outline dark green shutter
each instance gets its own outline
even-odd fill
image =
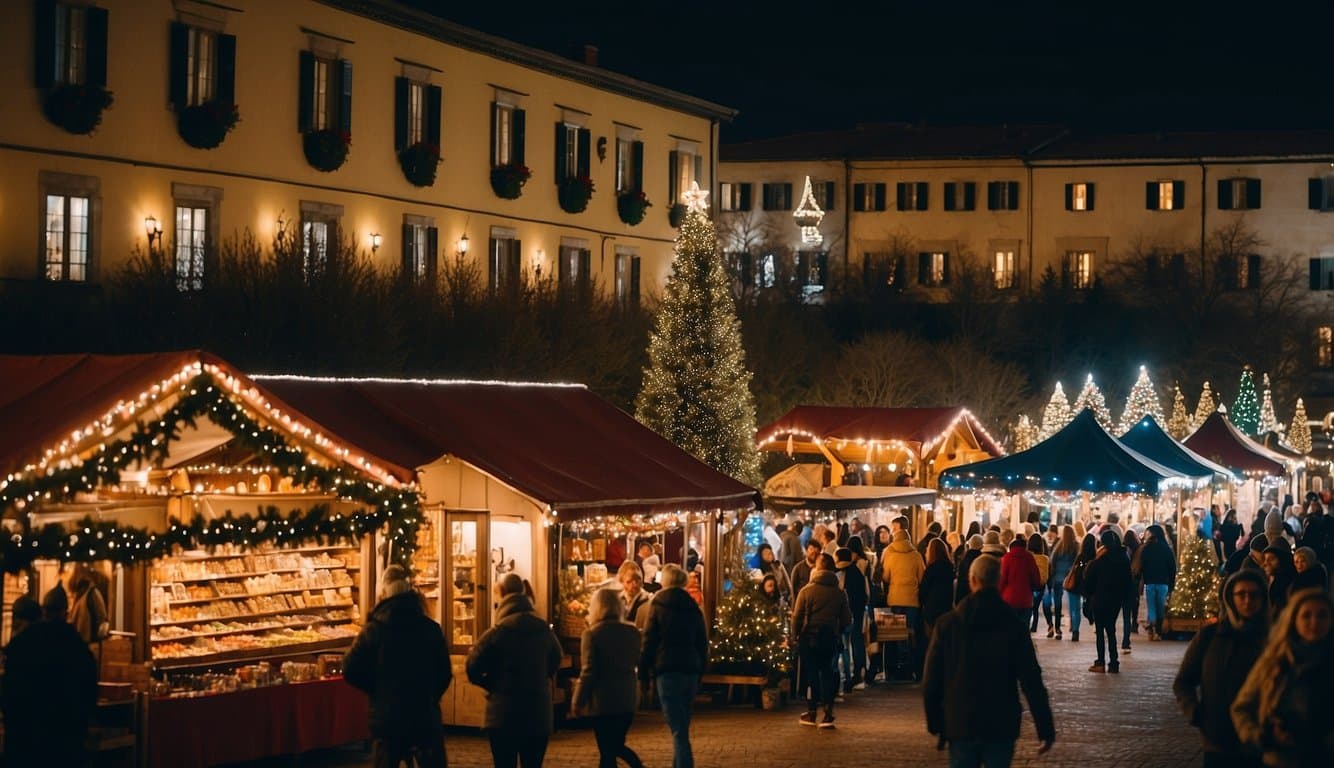
[[[312,52],[302,50],[299,54],[299,87],[298,110],[298,131],[302,133],[309,131],[314,123],[314,93],[315,57]]]
[[[591,249],[580,249],[576,252],[579,262],[579,270],[578,281],[579,287],[584,288],[591,286]]]
[[[499,150],[500,138],[498,131],[501,107],[498,103],[493,101],[491,104],[490,143],[490,154],[488,160],[488,167],[494,167],[498,165],[500,156]]]
[[[1020,206],[1019,203],[1019,182],[1015,181],[1007,182],[1007,210],[1018,210]]]
[[[703,159],[702,155],[695,154],[694,157],[694,180],[698,183],[702,181],[703,177]],[[707,189],[707,186],[702,186],[702,188]]]
[[[1247,208],[1252,210],[1261,208],[1261,179],[1247,179],[1245,183],[1246,204]]]
[[[581,177],[591,177],[591,130],[584,128],[579,128],[577,132],[577,175]]]
[[[570,174],[566,164],[568,133],[563,122],[557,122],[555,126],[555,182],[558,184]]]
[[[637,191],[643,191],[644,185],[643,177],[644,153],[644,146],[642,141],[632,141],[630,146],[631,178],[632,188]]]
[[[948,182],[944,184],[943,197],[943,206],[945,211],[952,211],[956,210],[956,198],[957,184],[953,182]]]
[[[438,271],[438,227],[429,227],[425,229],[427,241],[425,250],[426,266],[426,275],[431,282],[434,282]]]
[[[887,191],[885,183],[876,183],[874,186],[874,210],[878,211],[882,211],[886,210],[886,195]]]
[[[976,182],[966,182],[964,185],[964,201],[963,210],[971,211],[976,209]]]
[[[950,255],[948,252],[943,254],[942,283],[946,285],[950,283]]]
[[[896,210],[902,211],[905,210],[907,199],[906,183],[901,182],[896,184]]]
[[[34,48],[34,71],[36,88],[46,88],[52,86],[55,81],[56,15],[56,3],[52,0],[39,0],[35,3]]]
[[[511,111],[511,158],[514,163],[525,164],[525,111],[514,107]]]
[[[1095,209],[1095,184],[1090,182],[1086,184],[1086,210],[1091,211]]]
[[[853,195],[852,206],[854,211],[866,211],[866,184],[862,183],[853,184]]]
[[[999,206],[999,182],[987,182],[987,189],[988,210],[996,210]]]
[[[668,180],[669,184],[668,191],[669,206],[677,204],[680,200],[680,193],[683,191],[678,189],[679,165],[679,152],[675,150],[669,151]],[[767,191],[763,201],[766,211],[769,206],[769,201]]]
[[[1310,290],[1321,290],[1321,259],[1315,258],[1309,259],[1309,286]]]
[[[1324,205],[1323,188],[1323,181],[1319,178],[1310,178],[1308,181],[1308,207],[1312,210],[1323,210]]]
[[[824,194],[825,200],[824,211],[832,211],[835,207],[835,184],[833,181],[823,182],[825,192]]]
[[[918,182],[916,189],[916,210],[920,211],[924,211],[928,210],[928,204],[929,184],[926,182]]]
[[[1073,189],[1075,184],[1068,182],[1065,186],[1065,209],[1068,211],[1073,211],[1074,199]]]
[[[188,58],[190,28],[183,23],[173,22],[170,27],[169,100],[177,111],[187,106]]]
[[[1258,290],[1260,286],[1261,274],[1261,256],[1257,254],[1251,254],[1247,256],[1247,270],[1248,280],[1247,287],[1252,290]]]
[[[919,262],[918,283],[924,285],[929,284],[930,257],[930,253],[922,252],[919,255]]]
[[[400,152],[408,147],[409,129],[408,125],[409,115],[409,95],[411,84],[407,77],[395,77],[394,129],[394,144],[395,150]]]
[[[352,63],[347,60],[338,60],[339,109],[338,120],[340,130],[350,136],[352,128],[352,98],[353,76]]]
[[[109,13],[106,9],[93,7],[85,8],[85,55],[86,71],[85,84],[91,87],[104,88],[107,83],[107,57]]]
[[[1179,210],[1185,208],[1185,186],[1184,181],[1172,181],[1173,195],[1173,210]]]
[[[217,84],[215,94],[215,101],[223,105],[236,105],[235,86],[236,36],[220,34],[217,37]]]
[[[743,183],[739,185],[740,187],[740,196],[739,211],[750,211],[752,207],[752,183]]]
[[[426,87],[426,117],[425,134],[427,142],[440,150],[440,154],[443,155],[443,147],[441,146],[442,90],[440,86],[431,85]]]
[[[782,185],[783,199],[783,204],[781,210],[790,210],[793,208],[792,201],[792,195],[793,185],[790,183],[785,183]]]
[[[401,267],[404,277],[410,280],[415,279],[415,274],[413,268],[413,259],[415,251],[415,227],[405,223],[402,227],[402,244]]]
[[[1217,205],[1219,210],[1231,210],[1233,206],[1232,181],[1228,179],[1219,179],[1217,182]]]
[[[1159,199],[1158,192],[1158,182],[1146,182],[1145,201],[1146,209],[1151,210],[1158,210],[1158,203]]]
[[[635,256],[631,258],[630,277],[630,301],[635,306],[639,306],[640,296],[641,261],[639,256]]]

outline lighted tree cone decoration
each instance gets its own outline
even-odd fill
[[[1057,432],[1069,423],[1073,418],[1073,414],[1065,394],[1061,383],[1057,382],[1052,395],[1044,411],[1041,427],[1038,435],[1040,440],[1044,440]]]
[[[1239,384],[1238,393],[1230,411],[1230,419],[1239,431],[1247,435],[1254,436],[1258,434],[1259,422],[1259,404],[1254,381],[1250,368],[1246,366],[1243,370]]]
[[[1092,410],[1098,423],[1105,430],[1110,431],[1113,427],[1113,419],[1103,394],[1095,382],[1092,373],[1087,375],[1086,381],[1075,401],[1072,408],[1073,414],[1077,414],[1086,408]]]
[[[1184,397],[1179,386],[1174,386],[1173,407],[1166,426],[1166,432],[1174,439],[1179,441],[1184,439],[1191,432],[1191,421],[1187,411]]]
[[[1209,382],[1207,380],[1203,385],[1202,391],[1193,417],[1191,421],[1191,430],[1197,429],[1213,413],[1217,410],[1217,405]]]
[[[823,237],[818,230],[824,216],[824,212],[817,203],[814,196],[810,176],[805,177],[804,190],[798,208],[794,211],[793,216],[801,232],[802,243],[806,245],[820,245],[823,241]]]
[[[1167,611],[1169,617],[1194,620],[1205,620],[1217,615],[1219,582],[1218,562],[1211,542],[1200,537],[1196,532],[1197,522],[1190,514],[1182,517],[1180,536],[1181,543],[1177,578],[1168,602]]]
[[[1263,376],[1263,393],[1258,422],[1258,435],[1282,433],[1283,427],[1277,420],[1274,408],[1269,376],[1266,372]]]
[[[712,671],[721,674],[764,676],[770,686],[777,684],[788,670],[790,654],[787,648],[787,622],[773,603],[764,597],[760,585],[750,579],[739,549],[730,560],[731,588],[721,599],[710,638],[709,664]]]
[[[1039,432],[1038,427],[1031,422],[1027,415],[1021,415],[1012,430],[1013,442],[1013,451],[1020,452],[1027,450],[1035,445],[1038,441]]]
[[[1303,400],[1298,398],[1292,423],[1287,434],[1288,445],[1294,450],[1303,454],[1308,454],[1312,449],[1312,434]]]
[[[665,287],[647,349],[649,361],[636,402],[635,417],[642,423],[717,470],[756,488],[762,481],[754,438],[756,428],[754,399],[749,387],[752,375],[747,367],[728,275],[717,252],[717,236],[713,225],[706,215],[708,193],[694,184],[682,196],[689,210],[676,242],[673,269]]]
[[[1118,428],[1118,434],[1125,434],[1146,415],[1150,415],[1161,427],[1165,422],[1158,396],[1145,366],[1141,365],[1138,376],[1128,396]]]

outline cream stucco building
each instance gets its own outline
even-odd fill
[[[319,265],[340,234],[382,264],[424,277],[464,249],[495,288],[536,272],[571,284],[588,283],[629,302],[661,285],[669,272],[675,231],[669,222],[670,201],[694,181],[711,188],[719,123],[736,114],[727,108],[598,68],[594,51],[578,62],[470,30],[385,0],[229,0],[228,4],[189,0],[63,2],[9,2],[0,32],[0,113],[0,279],[11,286],[44,282],[91,283],[108,280],[136,248],[160,247],[176,266],[179,287],[190,290],[208,281],[210,249],[225,239],[247,231],[266,244],[281,232],[300,238],[306,268]],[[617,193],[639,189],[653,205],[634,226],[618,214]],[[595,188],[583,211],[558,196],[562,178],[574,189],[582,176]],[[521,189],[492,180],[495,167],[525,166],[531,175]],[[85,132],[102,88],[115,96],[94,130]],[[224,131],[232,104],[240,121]]]

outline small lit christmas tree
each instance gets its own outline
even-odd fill
[[[1137,379],[1130,392],[1118,427],[1118,434],[1123,434],[1127,432],[1145,415],[1150,415],[1161,427],[1165,422],[1158,396],[1150,379],[1145,366],[1141,365]]]
[[[1173,408],[1166,427],[1167,433],[1176,440],[1182,440],[1191,432],[1191,421],[1186,409],[1185,399],[1178,385],[1174,387]]]
[[[1018,421],[1013,428],[1012,432],[1013,438],[1013,452],[1019,452],[1027,450],[1037,443],[1039,436],[1039,430],[1030,420],[1027,415],[1021,415]]]
[[[713,224],[705,214],[707,193],[695,186],[683,195],[689,206],[676,243],[673,271],[666,284],[649,343],[649,361],[636,402],[636,419],[719,471],[756,488],[762,481],[754,436],[756,431],[754,398],[749,388],[752,376],[746,365],[739,323],[726,272],[717,252],[717,237]]]
[[[1182,517],[1180,535],[1181,543],[1177,578],[1168,602],[1167,613],[1172,618],[1203,620],[1217,616],[1219,583],[1218,564],[1211,542],[1201,538],[1196,532],[1197,521],[1190,514]]]
[[[711,670],[719,674],[764,675],[771,685],[776,684],[788,670],[789,654],[787,647],[788,628],[786,618],[763,594],[761,586],[749,578],[749,572],[741,558],[741,548],[737,548],[730,565],[731,588],[722,598],[718,606],[710,642],[709,662]]]
[[[1218,409],[1210,386],[1210,382],[1206,381],[1203,386],[1202,392],[1198,401],[1196,409],[1190,425],[1192,430],[1196,429],[1211,415]]]
[[[1253,437],[1259,433],[1259,403],[1254,381],[1250,368],[1248,366],[1243,369],[1236,398],[1230,410],[1230,419],[1240,432]]]
[[[1294,450],[1303,454],[1308,454],[1312,449],[1312,436],[1303,400],[1299,398],[1296,403],[1296,407],[1292,423],[1287,435],[1288,445]]]
[[[1085,384],[1075,401],[1072,408],[1073,414],[1077,414],[1086,408],[1091,409],[1094,413],[1095,418],[1102,428],[1109,431],[1113,428],[1113,419],[1103,394],[1096,384],[1091,373],[1087,375]]]
[[[1278,433],[1282,431],[1282,427],[1277,420],[1273,404],[1269,375],[1267,373],[1263,375],[1263,392],[1258,425],[1258,434],[1262,435],[1272,433]]]
[[[1039,434],[1039,439],[1044,440],[1068,424],[1072,419],[1074,414],[1071,409],[1061,383],[1057,382],[1052,396],[1045,409]]]

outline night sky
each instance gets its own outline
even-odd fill
[[[800,17],[789,12],[790,3],[663,2],[511,3],[410,0],[412,4],[469,27],[574,58],[586,43],[598,46],[601,66],[742,110],[735,124],[723,128],[724,142],[884,120],[949,124],[1055,122],[1091,128],[1315,127],[1334,123],[1334,3],[1310,2],[1299,15],[1279,13],[1271,2],[1248,8],[1245,15],[1220,13],[1226,6],[1167,0],[1151,4],[1120,2],[1049,4],[994,2],[812,2]]]

